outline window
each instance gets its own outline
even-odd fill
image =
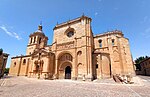
[[[99,47],[102,47],[102,40],[100,39],[98,40],[99,44]]]
[[[39,40],[39,45],[41,42],[41,37]]]
[[[36,39],[36,37],[34,37],[34,42],[32,43],[35,43]]]
[[[73,31],[69,31],[67,34],[68,37],[71,37],[75,34],[74,33]]]
[[[82,53],[82,51],[78,51],[77,54],[78,55],[80,56]]]
[[[98,64],[96,64],[96,69],[98,69]]]
[[[74,28],[68,27],[64,33],[64,35],[65,35],[70,38],[71,37],[75,34],[75,29]]]
[[[112,46],[114,46],[114,44],[115,40],[113,38],[112,40]]]
[[[26,64],[26,59],[24,59],[23,62],[23,64]]]
[[[14,68],[16,66],[16,62],[14,62]]]

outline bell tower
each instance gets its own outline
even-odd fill
[[[48,37],[44,35],[46,34],[43,33],[42,26],[43,25],[39,25],[38,28],[38,30],[31,34],[30,33],[28,45],[27,46],[26,55],[28,55],[32,54],[35,49],[37,49],[44,48],[47,44]]]

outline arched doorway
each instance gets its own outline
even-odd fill
[[[71,79],[71,74],[72,76],[71,72],[72,74],[72,64],[69,62],[64,62],[64,64],[63,62],[59,68],[59,78],[62,79]]]
[[[72,75],[72,64],[73,58],[71,54],[69,53],[62,53],[58,58],[58,78],[61,79],[71,79]]]
[[[69,66],[68,65],[65,69],[65,79],[71,79],[71,67]]]

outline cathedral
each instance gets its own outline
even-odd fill
[[[94,35],[92,31],[91,23],[92,19],[89,17],[83,15],[83,16],[56,25],[53,30],[54,34],[53,35],[53,41],[51,45],[47,45],[48,37],[44,33],[42,29],[42,25],[39,25],[37,30],[29,35],[29,41],[26,50],[26,55],[17,56],[11,58],[11,64],[9,74],[19,76],[24,76],[41,79],[60,79],[87,80],[91,80],[98,79],[109,78],[117,74],[122,75],[126,75],[130,74],[133,75],[135,74],[133,64],[132,58],[129,45],[129,40],[123,36],[125,35],[121,31],[117,30],[106,32],[102,34]]]

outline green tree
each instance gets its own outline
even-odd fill
[[[136,58],[135,62],[136,64],[135,63],[136,69],[137,70],[141,71],[141,67],[140,62],[141,62],[146,59],[150,57],[146,56],[145,57],[143,56]]]
[[[136,58],[135,63],[138,64],[142,61],[150,57],[146,56],[145,57],[143,56],[140,57]]]
[[[4,73],[7,74],[9,73],[9,68],[5,68],[5,69]]]

